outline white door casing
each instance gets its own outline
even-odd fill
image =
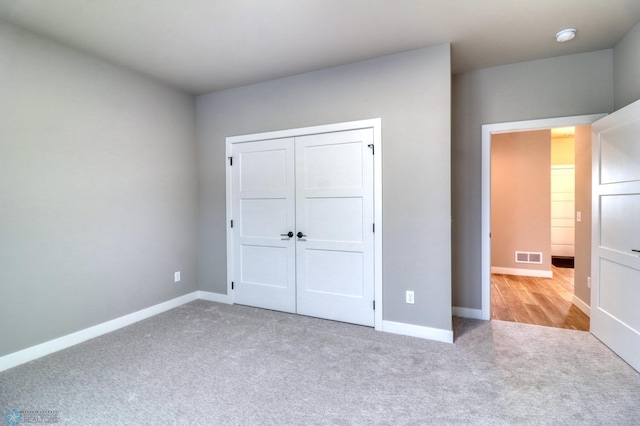
[[[231,154],[234,162],[232,169],[232,208],[235,213],[233,227],[229,224],[232,233],[234,265],[233,269],[235,303],[288,312],[296,312],[295,267],[295,242],[286,234],[293,231],[295,226],[294,183],[294,163],[293,138],[285,138],[265,141],[240,143],[233,145]]]
[[[358,121],[232,137],[227,138],[227,154],[234,166],[227,166],[227,292],[229,301],[291,312],[301,305],[303,314],[374,326],[378,330],[382,330],[382,226],[381,119]],[[242,203],[255,208],[243,210],[250,213],[257,210],[260,205],[282,205],[284,197],[267,188],[275,179],[260,183],[263,193],[245,193],[242,197],[233,195],[239,184],[241,171],[233,170],[241,161],[238,156],[251,154],[266,169],[271,164],[267,156],[275,157],[271,148],[288,150],[278,143],[291,144],[291,152],[297,152],[302,169],[309,169],[308,178],[299,178],[312,184],[303,187],[298,205],[293,211],[299,210],[298,218],[293,220],[294,226],[278,232],[276,240],[271,229],[267,238],[255,230],[242,236],[238,221]],[[275,307],[269,302],[255,303],[263,297],[245,294],[240,290],[241,265],[235,260],[242,256],[241,243],[236,244],[236,235],[248,248],[243,249],[251,255],[254,244],[277,260],[280,253],[297,246],[299,254],[297,279],[300,299],[295,301],[293,310]],[[267,277],[288,276],[291,263],[255,264],[253,269],[245,267],[244,281],[254,271],[264,268]],[[357,292],[355,284],[336,292],[336,278],[344,274],[352,276],[349,281],[352,285],[355,277],[369,283]],[[250,280],[252,288],[273,293],[279,287],[289,289],[289,285],[276,286],[268,279],[259,280],[254,277]],[[315,236],[280,240],[288,231],[309,233],[313,232]],[[328,143],[324,135],[342,133],[335,144]],[[360,175],[359,189],[353,186],[354,170]],[[341,222],[335,219],[338,211],[349,212]],[[246,226],[260,224],[250,214]],[[304,151],[314,153],[311,163],[304,158]],[[266,149],[256,147],[265,142],[276,146]],[[356,168],[349,171],[347,166],[355,164],[356,152],[359,159]],[[361,319],[366,308],[366,320],[356,319],[359,309]],[[350,313],[346,316],[334,315],[340,311]],[[320,305],[331,308],[316,312]],[[358,207],[359,203],[369,203],[369,207]],[[358,232],[351,229],[355,222]],[[367,173],[368,179],[363,179],[362,173]],[[371,250],[363,250],[369,243]],[[353,262],[359,256],[362,262]],[[234,227],[229,226],[233,219]],[[372,305],[375,299],[375,312]],[[249,260],[258,258],[244,257]]]
[[[640,372],[640,100],[592,124],[593,140],[593,183],[591,301],[591,332],[633,367]]]
[[[296,231],[306,235],[296,239],[297,289],[297,313],[369,326],[374,326],[373,245],[373,155],[369,145],[373,144],[373,129],[365,129],[296,137]]]

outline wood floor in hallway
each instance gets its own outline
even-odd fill
[[[491,318],[499,320],[578,330],[588,331],[590,323],[589,317],[572,304],[573,294],[574,270],[569,268],[558,268],[553,266],[553,279],[497,274],[491,274]]]

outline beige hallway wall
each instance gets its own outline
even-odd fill
[[[551,271],[550,232],[551,223],[550,210],[550,178],[551,138],[549,129],[537,131],[496,134],[492,136],[491,151],[491,227],[492,238],[491,267],[525,269],[540,271]],[[515,251],[534,252],[542,252],[542,264],[519,263],[515,261]]]

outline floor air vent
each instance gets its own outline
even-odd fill
[[[525,263],[542,264],[542,252],[525,252],[515,251],[515,263]]]

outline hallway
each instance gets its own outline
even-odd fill
[[[491,274],[491,319],[586,331],[589,331],[590,318],[572,304],[573,292],[574,269],[568,268],[560,268],[552,266],[553,279],[497,274]]]

